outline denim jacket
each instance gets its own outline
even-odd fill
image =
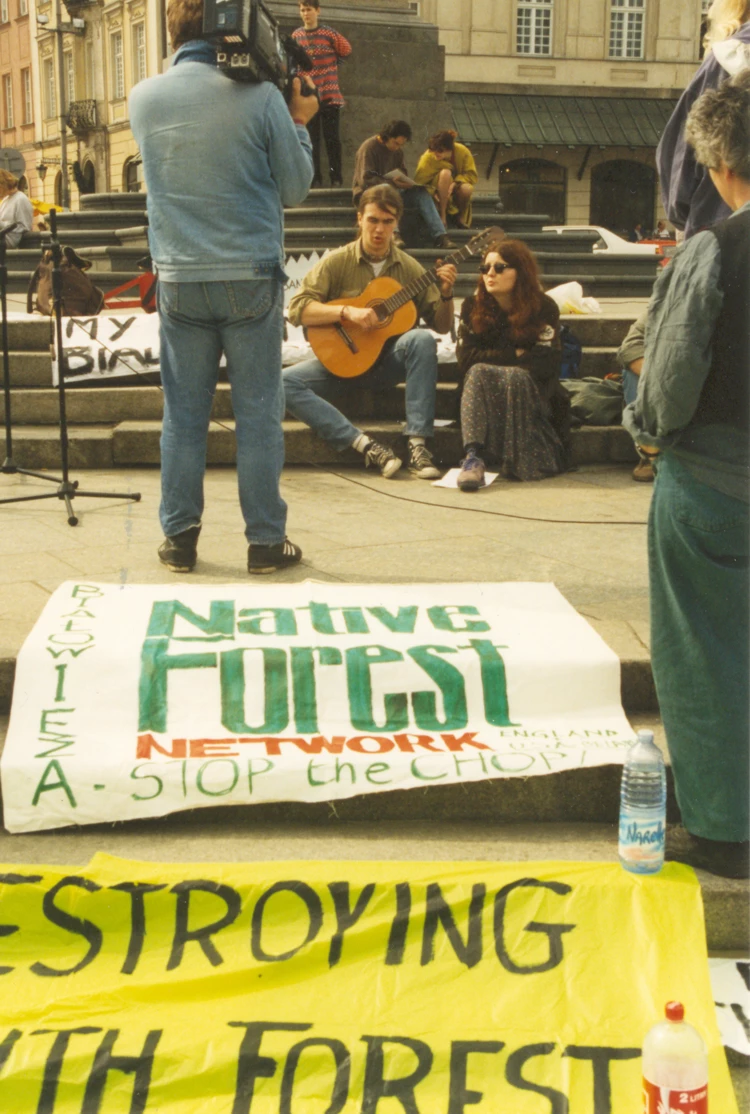
[[[310,140],[306,128],[294,124],[280,91],[271,83],[248,84],[229,79],[214,65],[215,53],[208,43],[198,41],[182,45],[166,73],[137,83],[130,95],[130,123],[141,153],[147,192],[150,249],[158,273],[165,282],[237,281],[267,278],[279,273],[283,258],[283,205],[298,205],[308,192],[313,176]]]

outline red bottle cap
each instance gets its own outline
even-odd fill
[[[672,1001],[665,1006],[665,1015],[668,1020],[675,1022],[680,1022],[684,1020],[685,1011],[682,1002]]]

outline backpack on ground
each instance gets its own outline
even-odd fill
[[[64,316],[89,316],[99,314],[104,302],[104,294],[91,280],[85,272],[91,267],[91,262],[78,256],[72,247],[67,246],[63,249],[63,257],[61,261],[62,283],[62,311]],[[51,316],[53,312],[52,282],[53,276],[52,251],[46,248],[41,260],[31,278],[27,293],[27,313],[37,312]]]
[[[571,404],[571,418],[574,425],[608,426],[621,424],[624,399],[622,384],[614,380],[586,377],[579,379],[561,381],[563,388],[569,392]]]

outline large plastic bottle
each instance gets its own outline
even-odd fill
[[[637,741],[629,750],[624,764],[621,785],[621,802],[619,828],[619,856],[621,864],[629,871],[640,873],[654,873],[660,870],[664,861],[666,814],[666,774],[664,760],[659,749],[654,743],[652,731],[640,730],[637,736]]]
[[[708,1114],[708,1060],[706,1046],[701,1036],[694,1027],[684,1021],[684,1006],[679,1002],[669,1002],[665,1009],[666,1020],[658,1023],[651,1028],[644,1041],[642,1056],[643,1084],[643,1114]]]

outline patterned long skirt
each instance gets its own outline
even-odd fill
[[[535,480],[562,472],[564,468],[563,446],[549,419],[548,410],[530,374],[522,368],[477,364],[472,366],[466,377],[461,400],[461,425],[463,445],[474,443],[482,445],[484,462],[499,468],[504,476],[524,481]]]

